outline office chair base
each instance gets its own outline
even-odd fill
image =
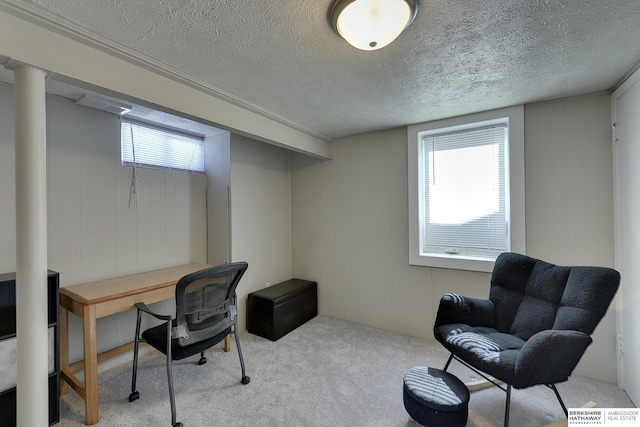
[[[250,383],[250,377],[245,375],[245,376],[242,377],[241,383],[245,385]]]
[[[139,399],[140,395],[138,391],[133,391],[129,396],[129,402],[132,402],[138,399]]]

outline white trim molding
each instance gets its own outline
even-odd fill
[[[329,144],[332,138],[320,132],[291,121],[268,110],[251,103],[163,62],[137,52],[130,48],[64,19],[38,6],[13,0],[1,0],[0,5],[0,55],[92,85],[120,93],[199,118],[227,130],[320,158],[329,159]],[[157,87],[163,87],[164,91],[158,91]]]

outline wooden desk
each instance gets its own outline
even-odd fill
[[[60,349],[61,395],[67,393],[70,385],[85,401],[85,425],[93,425],[99,421],[98,400],[98,381],[97,374],[98,362],[116,356],[132,349],[133,343],[123,345],[98,355],[96,343],[96,319],[128,310],[133,309],[136,302],[143,302],[149,304],[175,297],[175,286],[179,279],[188,274],[211,266],[204,264],[189,264],[185,265],[70,286],[60,289]],[[68,314],[69,310],[82,320],[83,330],[84,360],[69,366]],[[84,368],[84,384],[73,374]],[[228,336],[225,340],[225,351],[229,351],[230,342]]]

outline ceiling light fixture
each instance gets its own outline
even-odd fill
[[[329,9],[329,20],[334,30],[349,43],[360,50],[376,50],[388,45],[400,35],[404,29],[410,25],[417,13],[419,0],[334,0]]]

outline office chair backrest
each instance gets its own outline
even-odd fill
[[[186,346],[213,337],[236,323],[237,313],[235,302],[235,294],[237,285],[248,267],[247,262],[236,262],[213,267],[190,274],[181,278],[176,287],[176,324],[172,332],[172,338],[178,338],[179,345]]]
[[[496,329],[526,340],[539,331],[550,329],[576,330],[590,335],[604,315],[618,288],[620,281],[620,275],[616,270],[602,267],[568,267],[558,266],[520,254],[504,253],[497,258],[492,275],[489,299],[494,302],[496,317]]]

